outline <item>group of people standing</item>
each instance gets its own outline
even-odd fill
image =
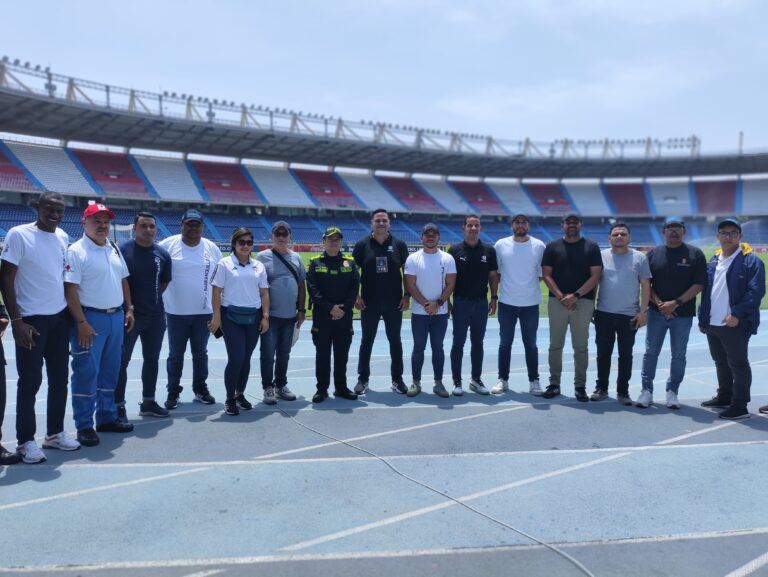
[[[702,293],[697,325],[706,336],[717,373],[718,393],[702,406],[725,408],[720,418],[746,418],[751,379],[747,344],[759,325],[759,306],[765,291],[765,267],[743,240],[739,221],[727,218],[717,225],[721,250],[707,263],[701,250],[683,242],[685,223],[669,218],[663,228],[665,242],[645,255],[631,248],[630,226],[620,221],[610,226],[607,250],[581,235],[582,221],[577,214],[567,214],[561,221],[562,237],[547,244],[531,236],[529,215],[516,213],[511,219],[511,235],[491,245],[481,240],[482,218],[472,213],[463,220],[464,239],[446,251],[440,249],[440,228],[433,222],[422,227],[420,249],[411,255],[405,243],[390,233],[390,214],[382,208],[371,213],[371,233],[358,241],[349,257],[341,252],[343,230],[331,226],[323,232],[323,253],[312,258],[306,270],[299,255],[290,250],[292,229],[287,221],[277,221],[271,229],[272,247],[253,256],[254,234],[243,226],[232,232],[228,257],[203,235],[206,220],[197,209],[184,212],[180,233],[157,243],[157,220],[150,212],[139,212],[134,218],[134,238],[118,246],[108,238],[114,213],[101,203],[90,203],[82,215],[84,236],[70,246],[59,226],[65,210],[64,198],[55,193],[43,193],[37,202],[38,221],[10,229],[0,259],[0,287],[7,310],[0,311],[0,334],[10,322],[16,347],[17,387],[17,450],[12,454],[0,446],[0,464],[44,462],[44,449],[75,450],[100,443],[98,433],[132,432],[125,405],[127,368],[137,341],[141,338],[143,359],[141,416],[166,417],[179,406],[184,356],[188,342],[192,353],[192,390],[196,403],[216,403],[207,385],[209,336],[223,337],[227,352],[225,413],[232,416],[253,408],[245,393],[255,348],[260,340],[260,372],[264,404],[296,400],[287,379],[289,358],[309,306],[313,307],[311,336],[316,349],[316,404],[327,399],[332,381],[335,397],[352,400],[368,392],[373,344],[382,319],[388,341],[392,392],[414,397],[422,393],[422,372],[428,340],[434,378],[433,393],[444,398],[464,395],[463,364],[465,341],[470,338],[469,390],[484,396],[509,391],[512,346],[518,321],[524,348],[529,393],[549,399],[560,395],[564,344],[569,329],[574,356],[574,390],[577,401],[607,399],[612,353],[618,343],[617,401],[623,405],[652,406],[657,361],[668,331],[671,343],[671,364],[666,386],[666,407],[680,409],[677,394],[685,372],[687,342],[695,314],[696,296]],[[489,390],[481,379],[487,318],[499,312],[498,382]],[[542,279],[548,288],[549,384],[542,390],[539,377],[537,338]],[[642,391],[635,403],[629,394],[635,334],[646,325],[646,346],[641,373]],[[48,379],[47,428],[41,450],[36,441],[35,401],[45,364]],[[347,363],[354,333],[353,311],[360,310],[362,334],[355,387],[347,385]],[[401,333],[403,313],[412,308],[411,384],[405,384]],[[162,407],[155,399],[161,345],[168,331],[167,397]],[[589,323],[594,322],[598,378],[591,396],[587,392]],[[75,439],[64,430],[70,355],[72,359],[72,405],[77,434]],[[450,355],[451,387],[443,383],[445,337],[451,317],[453,333]],[[0,426],[5,408],[4,356],[0,369]]]

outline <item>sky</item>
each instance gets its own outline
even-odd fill
[[[50,67],[55,73],[148,91],[170,91],[358,120],[381,122],[544,142],[559,139],[619,139],[701,137],[703,153],[736,152],[742,130],[745,151],[768,151],[768,116],[764,111],[768,86],[768,3],[760,0],[475,0],[469,3],[452,0],[216,0],[51,1],[0,1],[4,24],[0,42],[0,55]]]

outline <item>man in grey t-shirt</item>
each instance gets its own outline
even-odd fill
[[[261,339],[260,360],[263,392],[263,399],[266,404],[275,404],[278,398],[291,401],[297,399],[287,385],[287,369],[295,326],[299,328],[305,319],[306,288],[305,283],[306,274],[301,257],[289,249],[291,238],[291,228],[286,221],[277,221],[272,228],[273,248],[259,252],[256,257],[265,267],[269,284],[270,304],[270,324],[268,332]]]
[[[597,374],[596,388],[590,398],[593,402],[607,398],[612,355],[615,341],[618,341],[619,362],[617,382],[617,399],[621,404],[629,406],[633,404],[628,391],[632,368],[632,353],[637,329],[645,325],[650,293],[650,269],[648,261],[644,254],[629,247],[630,241],[630,230],[627,224],[618,222],[611,226],[609,233],[610,248],[601,251],[603,267],[594,319],[597,350]]]

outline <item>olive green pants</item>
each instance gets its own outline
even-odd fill
[[[594,309],[594,300],[582,298],[577,301],[576,310],[570,311],[556,299],[550,297],[548,306],[550,336],[549,355],[550,385],[560,386],[561,381],[563,349],[565,344],[566,332],[570,326],[571,342],[574,353],[574,385],[577,389],[586,387],[586,375],[588,364],[588,351],[589,327]]]

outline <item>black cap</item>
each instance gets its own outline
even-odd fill
[[[343,234],[340,228],[333,226],[329,227],[327,227],[322,237],[324,239],[331,236],[337,235],[341,238],[343,238]]]
[[[282,220],[281,220],[274,223],[271,230],[272,233],[276,232],[278,229],[282,228],[286,230],[289,234],[292,233],[291,227],[290,226],[286,221]]]
[[[514,213],[511,217],[511,221],[513,221],[519,218],[523,218],[529,222],[530,222],[530,216],[525,212],[516,212],[518,213]]]
[[[573,212],[569,212],[562,217],[561,222],[564,222],[572,218],[576,219],[580,222],[582,222],[582,220],[581,216],[577,213]]]
[[[189,209],[185,211],[182,217],[182,223],[191,220],[195,220],[202,223],[204,222],[202,213],[195,209]]]
[[[742,232],[742,228],[740,223],[736,219],[732,218],[725,218],[720,221],[717,226],[718,231],[726,226],[733,226],[737,228],[739,232]]]
[[[438,225],[434,223],[428,223],[423,226],[421,234],[423,235],[429,232],[435,232],[440,235],[440,231]]]
[[[677,225],[685,228],[685,224],[682,217],[676,216],[669,216],[665,219],[663,228],[667,228],[668,226],[672,226]]]

